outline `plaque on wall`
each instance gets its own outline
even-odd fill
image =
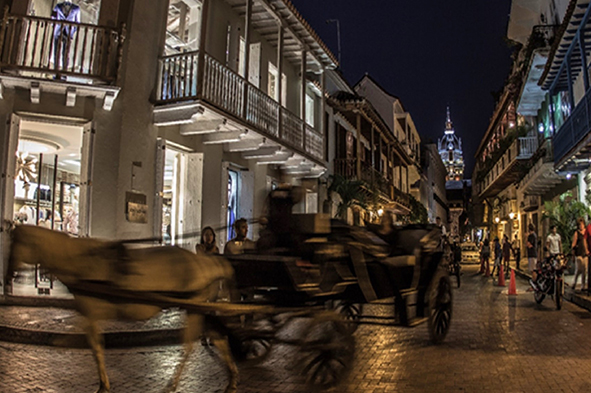
[[[148,210],[147,201],[146,195],[132,192],[126,192],[126,218],[129,222],[136,223],[140,223],[144,224],[148,222],[147,217]]]

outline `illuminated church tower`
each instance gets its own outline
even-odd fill
[[[463,180],[464,164],[461,139],[456,135],[453,126],[450,115],[450,111],[448,106],[447,113],[446,126],[444,136],[438,140],[438,148],[440,156],[447,170],[446,181],[459,181]]]

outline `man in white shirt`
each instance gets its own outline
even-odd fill
[[[562,253],[561,236],[557,233],[557,229],[555,225],[550,226],[550,233],[547,237],[546,242],[546,246],[551,257],[556,255]]]

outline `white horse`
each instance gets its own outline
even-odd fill
[[[176,305],[187,310],[187,320],[184,335],[185,351],[172,380],[167,387],[167,392],[175,392],[184,366],[191,352],[194,341],[201,336],[206,326],[220,326],[214,315],[195,312],[193,305],[206,305],[219,288],[219,282],[233,280],[233,271],[227,260],[195,254],[177,247],[156,247],[140,249],[129,248],[120,243],[102,241],[88,238],[73,238],[65,234],[39,227],[23,225],[13,229],[8,278],[19,264],[38,264],[58,278],[73,293],[77,310],[86,318],[85,331],[98,367],[100,383],[97,393],[110,393],[110,385],[105,366],[103,337],[96,321],[117,319],[146,320],[158,314],[162,308]],[[227,339],[218,328],[207,332],[214,345],[218,348],[231,377],[225,393],[237,392],[238,372],[230,351]],[[210,303],[211,309],[215,309],[216,305]]]

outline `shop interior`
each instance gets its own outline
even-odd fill
[[[14,221],[19,225],[35,225],[67,233],[72,236],[79,236],[81,153],[83,128],[78,126],[22,120],[20,130],[16,156],[14,198],[13,203]],[[61,284],[33,265],[29,270],[21,273],[13,281],[13,295],[64,295],[68,293]]]

